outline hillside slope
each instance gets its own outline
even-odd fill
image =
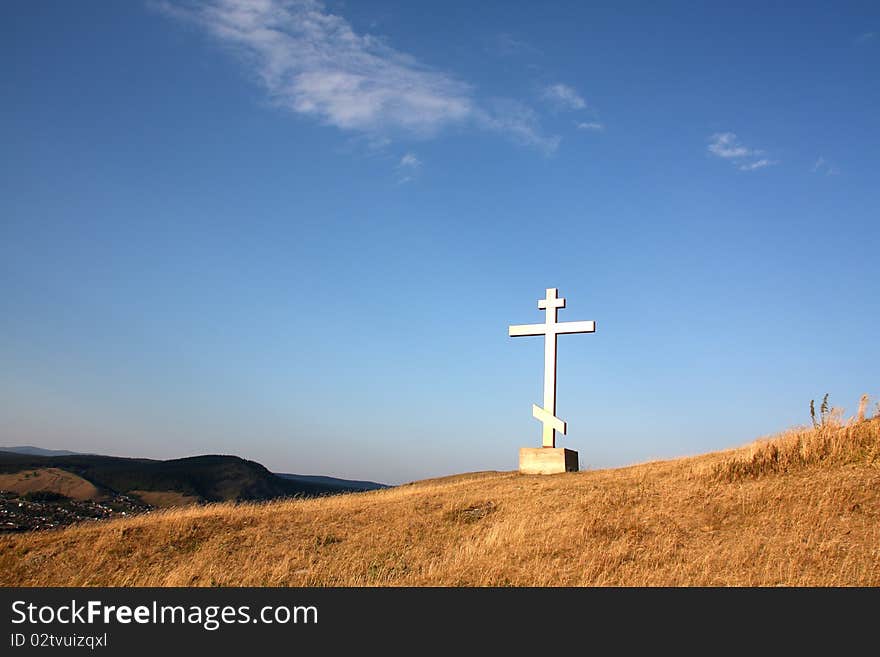
[[[880,586],[880,422],[877,418],[849,425],[798,430],[736,450],[620,469],[528,477],[515,473],[478,473],[354,495],[254,504],[223,504],[155,512],[135,518],[79,525],[59,531],[0,537],[0,585],[99,585],[184,586],[197,585],[859,585]]]

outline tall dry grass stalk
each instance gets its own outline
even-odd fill
[[[869,394],[863,394],[860,399],[858,409],[857,416],[857,420],[860,422],[864,421],[867,407],[869,402]]]
[[[861,420],[842,423],[842,409],[834,408],[828,413],[823,425],[793,429],[771,439],[756,442],[749,449],[737,452],[731,458],[716,464],[713,469],[713,476],[726,481],[736,481],[748,478],[755,478],[766,474],[787,472],[810,465],[824,463],[838,464],[861,463],[869,465],[880,465],[880,418],[864,419],[860,412]]]

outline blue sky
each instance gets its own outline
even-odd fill
[[[581,468],[607,467],[732,447],[809,420],[808,401],[827,393],[851,415],[862,392],[880,398],[877,252],[880,122],[880,10],[875,3],[785,4],[532,3],[230,2],[5,2],[0,9],[0,442],[157,458],[227,452],[260,461],[273,470],[400,482],[466,471],[515,469],[518,447],[541,444],[530,404],[542,401],[543,339],[507,337],[507,324],[543,321],[535,301],[554,286],[569,301],[559,320],[596,320],[596,334],[560,336],[557,413],[570,427],[558,444],[580,451]]]

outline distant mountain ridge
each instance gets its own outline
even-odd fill
[[[0,474],[9,474],[27,471],[44,471],[52,468],[69,472],[95,485],[96,497],[128,495],[153,505],[157,499],[189,500],[195,502],[260,501],[291,497],[311,497],[369,490],[366,486],[382,487],[378,484],[354,482],[321,477],[275,475],[259,463],[228,455],[205,455],[164,461],[139,458],[128,458],[82,454],[43,455],[0,450]],[[27,446],[27,450],[40,449]]]
[[[371,481],[359,480],[351,480],[319,475],[304,475],[285,473],[269,473],[287,480],[303,483],[307,488],[314,487],[322,491],[353,492],[375,490],[391,487],[386,484]],[[142,459],[122,457],[115,457],[64,450],[47,449],[34,446],[24,446],[4,447],[0,446],[0,453],[5,452],[31,456],[59,457],[68,456],[93,456],[110,459],[119,459],[130,461],[165,463],[184,462],[188,459],[176,459],[165,461],[156,461],[149,459]],[[207,458],[205,456],[187,457],[193,459]],[[255,462],[247,461],[263,468],[265,467]]]
[[[349,480],[326,476],[310,475],[303,475],[284,473],[275,473],[278,477],[309,483],[320,484],[347,488],[353,491],[362,491],[383,489],[392,487],[390,485],[369,481],[357,480]]]
[[[64,456],[77,455],[82,453],[66,450],[58,450],[46,449],[34,446],[17,446],[13,447],[0,447],[0,451],[10,452],[38,456]]]

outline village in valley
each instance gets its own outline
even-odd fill
[[[29,531],[56,529],[80,522],[132,516],[150,511],[153,507],[127,495],[115,495],[109,499],[100,501],[90,500],[76,500],[54,492],[38,492],[21,495],[15,492],[0,490],[0,533],[13,533]]]

